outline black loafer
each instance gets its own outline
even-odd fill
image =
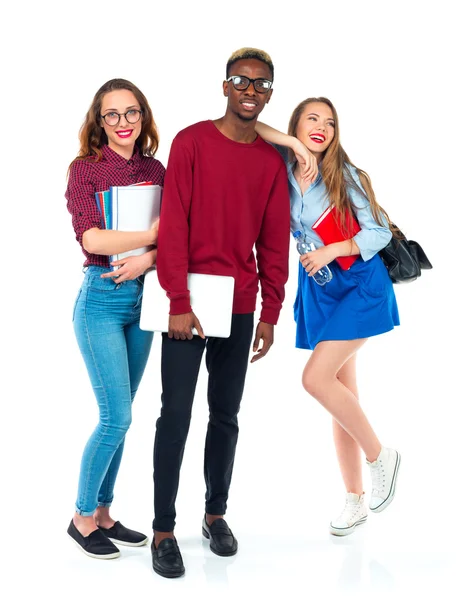
[[[106,528],[99,526],[99,530],[103,532],[109,539],[126,546],[136,546],[134,547],[145,545],[148,541],[148,537],[142,533],[126,528],[118,520],[112,527]]]
[[[151,546],[153,570],[158,574],[167,578],[176,578],[184,575],[185,570],[181,554],[176,539],[166,538],[159,543],[158,548],[155,548],[154,540],[152,541]]]
[[[220,556],[226,557],[236,555],[238,548],[238,543],[232,532],[228,526],[225,520],[221,518],[217,519],[209,526],[206,521],[206,517],[204,517],[202,525],[202,533],[205,538],[210,539],[210,550]]]
[[[74,525],[73,520],[71,520],[67,533],[87,556],[100,559],[112,559],[120,557],[120,552],[116,546],[99,529],[94,531],[87,536],[83,536]]]

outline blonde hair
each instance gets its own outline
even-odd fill
[[[329,198],[330,205],[335,206],[338,212],[341,227],[346,228],[348,214],[355,214],[356,207],[352,203],[347,188],[353,188],[368,199],[374,220],[381,226],[388,226],[395,237],[400,237],[398,229],[391,222],[386,212],[378,203],[368,174],[354,165],[341,145],[340,140],[338,114],[333,104],[327,97],[311,97],[301,102],[294,110],[289,121],[288,134],[295,137],[300,119],[307,105],[313,103],[323,103],[331,109],[334,121],[334,138],[324,154],[320,168],[322,176]],[[363,191],[354,181],[348,167],[356,169]]]
[[[226,69],[226,77],[229,77],[230,67],[236,62],[240,60],[251,59],[255,59],[260,61],[266,64],[269,68],[271,72],[271,76],[273,80],[274,74],[274,66],[271,58],[268,53],[262,50],[254,48],[248,47],[244,47],[233,52],[227,62]]]

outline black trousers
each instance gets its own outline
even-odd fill
[[[161,415],[157,421],[154,451],[154,497],[155,517],[153,523],[153,530],[168,532],[174,529],[176,516],[175,505],[184,450],[190,424],[192,405],[203,352],[206,348],[206,364],[209,375],[208,383],[209,422],[206,436],[204,470],[206,489],[205,511],[209,514],[225,515],[238,435],[238,422],[237,417],[243,392],[253,331],[254,314],[233,314],[230,338],[208,338],[204,340],[197,336],[190,340],[169,339],[167,334],[163,334],[161,367],[163,392]]]

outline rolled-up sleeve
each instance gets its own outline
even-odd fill
[[[82,240],[84,232],[94,227],[101,228],[101,216],[97,207],[95,195],[96,191],[94,185],[91,181],[91,165],[81,159],[73,163],[70,170],[67,189],[65,195],[67,202],[67,208],[72,217],[72,222],[77,241],[82,245]]]
[[[356,184],[362,190],[363,194],[350,185],[348,191],[361,231],[354,236],[354,240],[360,251],[361,256],[364,261],[368,261],[376,254],[388,244],[392,236],[389,227],[379,225],[373,217],[369,201],[367,198],[356,169],[350,167],[350,172],[353,179]],[[387,221],[383,214],[383,222]]]

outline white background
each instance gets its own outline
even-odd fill
[[[454,2],[358,2],[142,2],[26,2],[2,10],[1,164],[2,168],[2,436],[2,540],[5,598],[45,597],[52,598],[149,597],[163,592],[176,599],[195,592],[203,597],[289,593],[294,597],[405,597],[410,592],[442,595],[456,580],[459,497],[459,303],[455,289],[458,276],[460,98],[455,83],[460,71]],[[95,91],[107,80],[119,76],[131,80],[147,95],[160,131],[159,159],[166,165],[171,141],[179,130],[199,120],[222,117],[226,106],[221,90],[227,58],[237,48],[249,45],[266,49],[275,63],[274,94],[261,119],[285,131],[293,108],[307,96],[326,95],[339,111],[342,143],[352,160],[370,174],[379,201],[408,236],[421,243],[435,267],[414,283],[396,288],[402,325],[393,332],[370,340],[359,354],[359,380],[362,403],[383,444],[399,448],[403,457],[396,499],[385,513],[369,516],[368,524],[350,538],[339,540],[328,535],[328,524],[343,505],[343,489],[334,454],[329,416],[303,391],[299,377],[309,354],[295,349],[292,308],[296,287],[297,257],[293,250],[285,304],[276,333],[276,344],[264,360],[250,366],[240,419],[241,430],[227,519],[240,541],[239,555],[225,560],[212,555],[200,535],[204,491],[202,463],[207,414],[204,372],[199,383],[181,477],[176,532],[187,568],[186,578],[167,582],[151,572],[149,548],[122,549],[122,558],[108,563],[87,558],[72,545],[65,532],[73,511],[81,452],[97,418],[96,403],[72,332],[72,306],[82,278],[82,258],[65,205],[66,169],[78,150],[77,132]],[[149,533],[152,516],[151,448],[160,404],[159,358],[161,342],[157,337],[139,393],[117,486],[113,515],[129,526]],[[364,469],[366,492],[371,489]]]

